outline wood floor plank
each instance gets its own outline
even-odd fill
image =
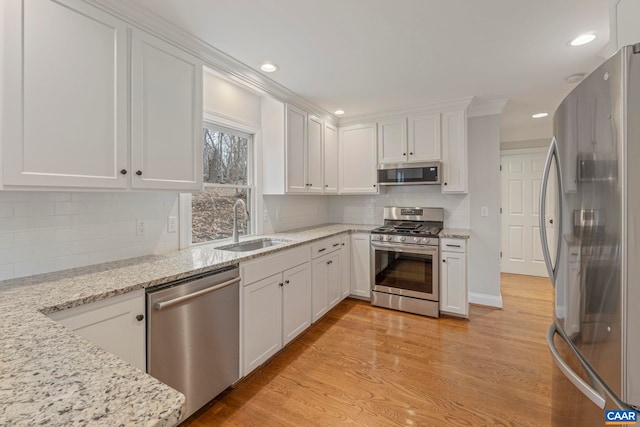
[[[364,301],[349,299],[342,302],[285,349],[233,388],[225,392],[183,424],[193,427],[210,426],[325,426],[348,425],[373,426],[393,425],[412,426],[519,426],[542,427],[551,425],[551,400],[552,362],[545,343],[545,331],[552,319],[552,288],[547,278],[503,274],[501,280],[504,309],[471,305],[469,320],[445,316],[435,319],[374,307]]]

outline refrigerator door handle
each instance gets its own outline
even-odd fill
[[[545,164],[542,179],[539,204],[539,226],[542,245],[542,250],[546,267],[553,285],[555,286],[557,275],[557,270],[561,247],[562,231],[562,225],[563,221],[562,214],[562,197],[558,197],[558,203],[557,240],[556,238],[557,247],[555,261],[553,264],[549,252],[549,247],[546,232],[546,217],[545,219],[547,189],[552,162],[555,157],[558,188],[559,195],[563,195],[562,178],[556,137],[554,137],[551,143]]]
[[[606,401],[604,397],[588,384],[574,372],[562,358],[556,348],[553,340],[556,333],[557,332],[555,322],[552,322],[548,329],[546,338],[547,340],[547,344],[555,363],[566,377],[573,383],[573,385],[595,404],[600,408],[604,409]],[[562,335],[558,335],[562,338]]]

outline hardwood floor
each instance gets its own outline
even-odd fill
[[[224,393],[184,424],[191,427],[210,426],[331,426],[349,424],[368,426],[396,425],[417,426],[547,426],[551,424],[551,401],[552,361],[545,344],[545,331],[552,318],[552,288],[547,278],[503,274],[501,282],[504,310],[471,305],[469,320],[447,317],[435,319],[374,307],[367,302],[351,299],[345,300],[280,353],[231,390]]]

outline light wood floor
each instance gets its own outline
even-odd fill
[[[351,299],[345,300],[280,353],[231,390],[224,393],[184,424],[191,426],[332,426],[350,424],[369,426],[399,425],[412,426],[549,426],[551,422],[551,358],[545,344],[545,331],[552,319],[552,289],[548,279],[505,274],[501,277],[504,310],[471,305],[469,320],[447,317],[434,319],[373,307],[369,303]]]

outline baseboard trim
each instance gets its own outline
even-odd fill
[[[497,296],[484,294],[473,293],[469,293],[469,302],[475,304],[483,305],[488,306],[499,308],[503,308],[502,295]]]

